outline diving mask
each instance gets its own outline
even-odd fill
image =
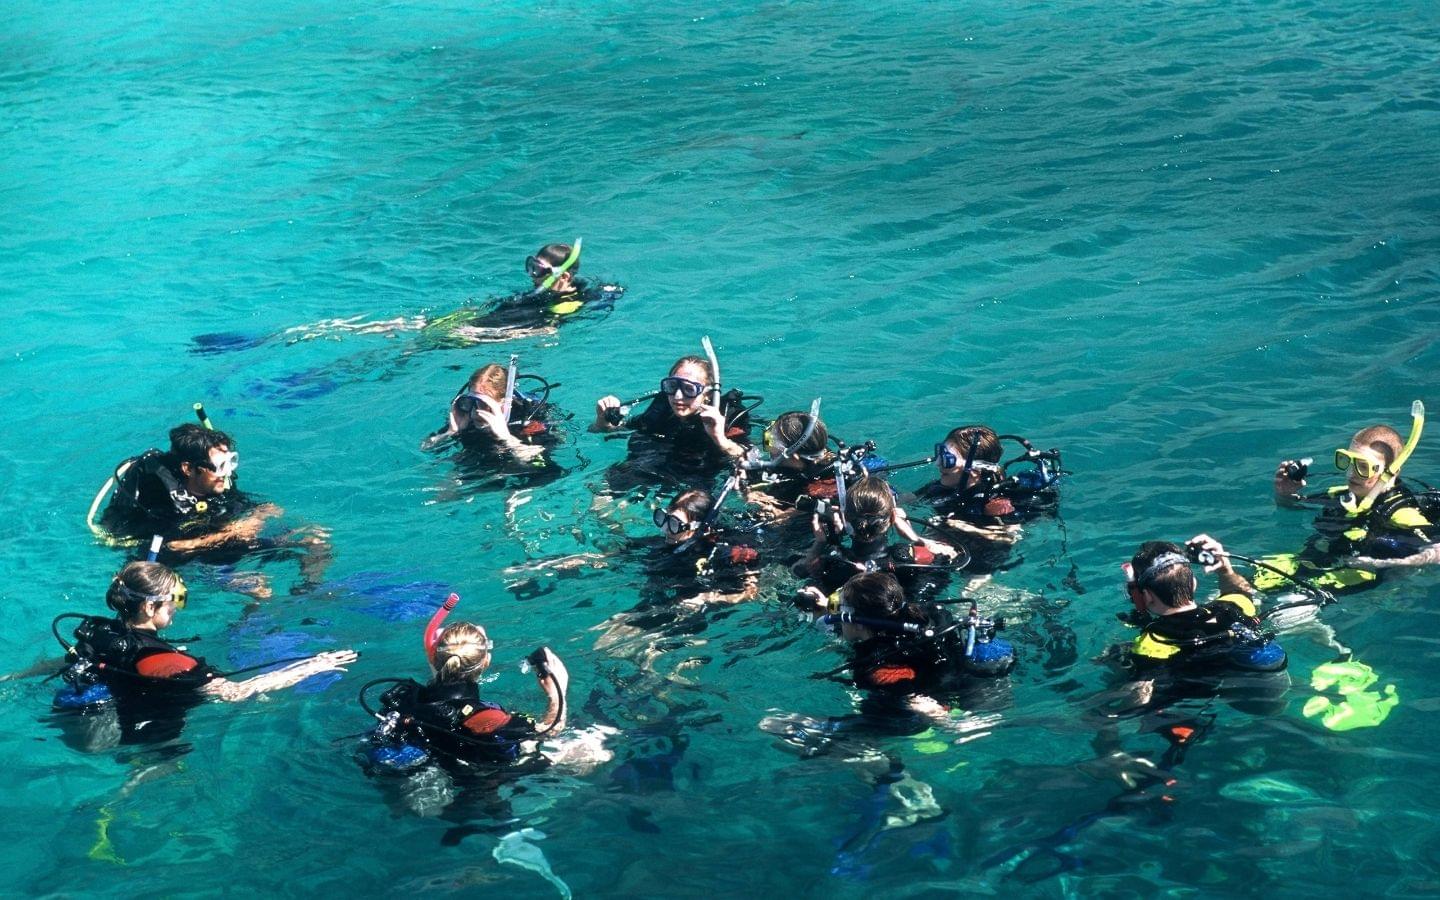
[[[687,520],[665,510],[657,508],[654,512],[653,519],[654,525],[668,535],[678,535],[693,528],[697,523]]]
[[[1368,480],[1384,470],[1384,466],[1362,454],[1345,448],[1340,448],[1335,451],[1335,465],[1337,470],[1344,471],[1352,469],[1362,478]]]
[[[219,478],[226,479],[233,477],[238,467],[238,451],[228,451],[221,454],[215,462],[208,460],[196,463],[197,466],[211,471]]]
[[[660,391],[668,397],[678,393],[685,399],[694,399],[700,396],[710,388],[706,385],[676,376],[668,376],[660,381]]]

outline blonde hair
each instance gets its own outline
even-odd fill
[[[476,680],[488,665],[493,644],[482,626],[469,623],[458,623],[443,629],[436,643],[434,654],[434,682],[439,683],[457,683]]]
[[[503,403],[508,375],[506,368],[496,363],[490,363],[473,372],[466,384],[467,389],[476,393],[481,393]]]

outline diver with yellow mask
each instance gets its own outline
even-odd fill
[[[1418,443],[1424,427],[1424,404],[1417,400],[1411,405],[1412,425],[1409,437],[1403,441],[1396,430],[1383,424],[1360,429],[1334,456],[1336,469],[1345,473],[1346,481],[1320,493],[1304,494],[1310,460],[1286,460],[1275,470],[1274,489],[1277,505],[1288,507],[1319,507],[1314,534],[1300,553],[1264,557],[1265,562],[1290,574],[1297,574],[1333,591],[1354,590],[1376,582],[1378,569],[1440,563],[1440,493],[1428,488],[1415,492],[1398,477]],[[1281,575],[1257,570],[1255,587],[1264,591],[1281,585]]]

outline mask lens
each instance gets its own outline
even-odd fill
[[[550,274],[551,268],[548,264],[534,256],[528,256],[525,261],[525,268],[527,273],[532,279],[545,278]]]
[[[952,468],[957,467],[960,461],[950,450],[946,443],[942,442],[935,445],[933,455],[943,468]]]
[[[183,581],[179,581],[172,596],[172,599],[176,609],[185,609],[188,594],[188,590]]]
[[[774,449],[775,443],[774,437],[772,432],[770,429],[766,429],[763,435],[763,447],[766,452],[770,452]]]
[[[671,376],[661,380],[661,392],[668,396],[678,393],[686,399],[693,399],[700,396],[705,391],[705,385],[687,379]]]
[[[665,528],[668,515],[665,510],[658,508],[654,510],[652,520],[656,528]]]
[[[1353,469],[1361,478],[1368,479],[1374,476],[1377,472],[1379,467],[1369,459],[1344,449],[1336,450],[1335,463],[1337,469],[1343,471]]]

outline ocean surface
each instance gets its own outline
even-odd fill
[[[1255,715],[1217,701],[1190,712],[1206,724],[1162,795],[1135,801],[1122,776],[1160,762],[1168,744],[1134,719],[1106,720],[1094,702],[1116,677],[1098,658],[1127,637],[1118,567],[1141,541],[1210,533],[1244,554],[1295,550],[1310,532],[1309,515],[1274,508],[1269,479],[1279,459],[1312,455],[1322,484],[1333,448],[1372,421],[1407,429],[1412,399],[1440,408],[1440,5],[1326,1],[961,3],[281,2],[164,4],[11,1],[0,16],[0,336],[3,672],[59,658],[48,624],[61,611],[96,611],[124,554],[93,539],[84,521],[92,496],[120,460],[156,444],[201,401],[242,452],[242,486],[284,506],[286,523],[330,528],[336,556],[320,589],[292,594],[294,563],[267,565],[275,597],[253,605],[216,572],[188,572],[192,600],[172,631],[222,665],[341,646],[363,654],[342,680],[191,712],[180,756],[132,748],[85,755],[47,717],[55,684],[30,675],[0,682],[7,896],[474,895],[678,896],[1205,895],[1433,895],[1440,890],[1440,575],[1400,577],[1325,610],[1321,618],[1402,700],[1380,726],[1335,732],[1302,715],[1313,670],[1336,654],[1316,630],[1283,635],[1293,683],[1279,708]],[[591,511],[623,444],[582,432],[597,396],[643,394],[709,334],[728,383],[765,396],[769,416],[822,397],[830,430],[900,460],[920,457],[953,426],[981,421],[1065,452],[1062,516],[1028,525],[1019,565],[972,589],[984,610],[1007,617],[1019,665],[995,694],[924,739],[857,733],[802,752],[758,726],[766,716],[825,719],[855,712],[855,692],[819,675],[844,663],[842,650],[780,601],[794,583],[771,576],[763,601],[705,612],[693,633],[605,640],[606,619],[635,607],[645,576],[622,556],[518,597],[504,569],[569,553],[607,554],[652,530],[645,502]],[[541,699],[518,662],[546,642],[569,664],[572,724],[610,726],[611,761],[504,780],[501,811],[411,815],[355,765],[353,735],[371,726],[354,693],[372,677],[425,675],[420,635],[430,610],[452,589],[498,643],[486,695],[534,711]],[[537,487],[460,485],[453,462],[416,449],[470,369],[512,354],[559,385],[553,399],[576,416],[559,480]],[[334,319],[428,316],[527,287],[522,261],[544,243],[584,236],[583,274],[627,286],[614,311],[507,344],[428,350],[415,334],[363,335],[310,326]],[[1406,474],[1440,480],[1440,436],[1422,440]],[[200,354],[196,336],[249,335],[256,345]]]

